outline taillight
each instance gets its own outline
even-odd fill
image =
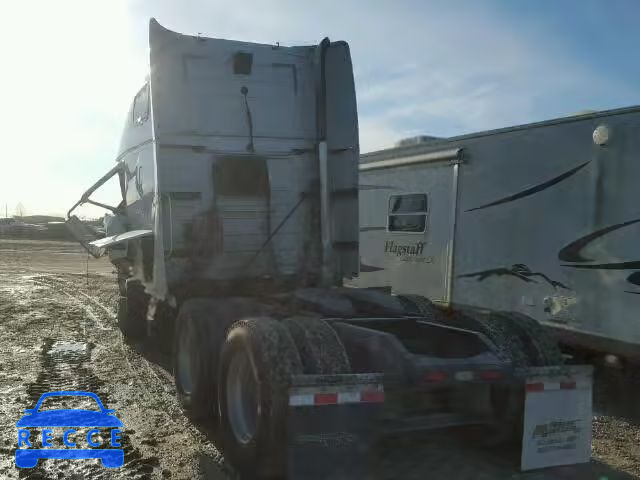
[[[480,371],[476,373],[477,377],[482,380],[486,380],[489,381],[502,379],[504,376],[502,372],[500,371],[490,370],[486,370],[484,371]]]
[[[446,372],[436,371],[429,371],[431,372],[426,372],[423,377],[424,381],[433,383],[445,381],[448,377],[448,376]]]

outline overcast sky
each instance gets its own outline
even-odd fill
[[[401,138],[422,133],[447,136],[553,118],[588,109],[603,109],[640,104],[640,28],[640,3],[634,0],[438,1],[331,0],[320,2],[249,0],[238,2],[207,0],[108,0],[46,0],[2,3],[0,7],[0,50],[4,67],[0,80],[2,156],[0,160],[0,205],[8,204],[10,215],[20,201],[29,213],[63,213],[93,181],[113,165],[125,114],[133,95],[144,81],[148,63],[148,18],[153,16],[170,29],[185,33],[267,43],[315,44],[325,36],[349,41],[352,50],[359,107],[362,152],[385,148]]]

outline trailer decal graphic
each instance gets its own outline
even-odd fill
[[[576,265],[566,264],[561,265],[564,267],[568,267],[580,269],[587,269],[610,270],[631,270],[640,269],[640,260],[635,260],[637,261],[632,261],[612,263],[590,264],[585,265],[579,264]]]
[[[537,193],[557,184],[573,175],[590,163],[590,160],[560,175],[542,183],[522,191],[480,206],[466,210],[467,212],[482,209],[517,200]]]
[[[592,261],[592,259],[581,256],[581,251],[589,244],[595,240],[611,232],[632,224],[640,222],[640,218],[609,226],[596,231],[582,237],[572,242],[561,249],[558,254],[559,260],[566,262],[572,262],[576,263]]]
[[[558,254],[559,261],[572,262],[575,264],[564,264],[561,266],[574,268],[585,269],[620,270],[640,269],[640,261],[634,261],[607,263],[591,264],[580,264],[583,262],[589,262],[594,260],[582,256],[581,251],[587,246],[595,240],[611,232],[630,225],[640,222],[640,218],[609,226],[586,235],[572,242],[561,249]],[[631,274],[626,278],[627,282],[640,287],[640,270]],[[640,292],[626,290],[625,293],[640,294]]]
[[[629,275],[627,279],[628,282],[638,286],[640,286],[640,270],[639,272],[635,272]]]
[[[638,271],[631,274],[627,277],[627,282],[628,282],[634,285],[640,286],[640,271]],[[636,291],[624,291],[627,293],[636,294],[640,294],[640,292]]]
[[[490,277],[507,275],[516,277],[528,283],[540,283],[532,277],[539,277],[543,279],[556,290],[558,287],[569,290],[569,288],[560,281],[553,280],[545,274],[540,272],[534,272],[527,266],[523,264],[515,264],[510,268],[504,267],[458,275],[458,278],[472,278],[477,277],[477,281],[482,281]]]
[[[636,285],[640,287],[640,272],[633,272],[632,274],[627,277],[627,282],[632,283],[630,284]],[[640,295],[640,292],[635,292],[631,290],[625,290],[625,293],[631,293],[635,295]]]
[[[612,263],[590,264],[585,265],[583,264],[564,264],[561,266],[580,269],[613,270],[621,270],[640,269],[640,261],[629,261],[625,262]],[[640,285],[640,272],[634,272],[628,276],[626,281],[634,285]],[[640,292],[630,291],[626,290],[625,293],[640,294]]]
[[[386,241],[384,251],[386,253],[390,253],[394,254],[398,257],[408,255],[414,256],[418,256],[422,255],[425,246],[425,242],[417,242],[412,245],[400,245],[395,243],[395,241]]]

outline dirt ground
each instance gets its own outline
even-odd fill
[[[186,418],[177,402],[167,356],[146,345],[132,346],[124,343],[115,322],[117,289],[111,266],[106,260],[89,259],[79,246],[64,242],[0,240],[0,478],[56,479],[61,478],[168,478],[177,479],[204,478],[223,479],[237,477],[208,434]],[[529,480],[576,479],[610,480],[640,478],[640,408],[636,401],[640,398],[626,377],[607,374],[597,377],[595,400],[598,414],[594,418],[592,463],[585,465],[519,473],[505,451],[475,449],[440,437],[393,439],[380,444],[372,456],[372,479],[525,479]],[[17,439],[16,423],[25,408],[32,408],[42,393],[55,390],[83,390],[95,392],[107,408],[113,409],[124,425],[121,437],[126,461],[121,469],[106,469],[96,460],[41,460],[35,469],[18,469],[14,462]]]

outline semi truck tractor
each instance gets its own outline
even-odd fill
[[[423,295],[442,305],[465,304],[493,310],[510,310],[534,318],[547,328],[573,356],[619,365],[640,363],[640,263],[636,244],[640,234],[640,216],[636,188],[640,173],[637,153],[640,149],[640,107],[631,107],[607,111],[582,113],[554,120],[445,139],[424,137],[360,157],[361,274],[355,284],[362,287],[388,288],[395,293]]]
[[[352,64],[347,42],[324,40],[313,46],[284,47],[177,34],[150,20],[150,74],[131,104],[115,165],[87,191],[68,213],[67,226],[92,255],[108,254],[118,273],[119,298],[117,319],[123,335],[129,342],[160,342],[160,338],[171,338],[176,392],[185,411],[194,421],[211,423],[227,459],[242,472],[261,477],[316,478],[369,478],[367,454],[377,439],[390,433],[466,427],[481,428],[483,445],[513,441],[522,445],[522,469],[585,462],[590,458],[591,412],[591,368],[565,365],[558,348],[533,319],[519,313],[468,308],[441,308],[422,295],[394,295],[375,289],[347,287],[346,281],[359,273],[359,153],[358,122]],[[105,208],[106,237],[97,240],[73,211],[85,202]],[[118,179],[122,196],[115,206],[92,200],[91,194],[112,178]]]

